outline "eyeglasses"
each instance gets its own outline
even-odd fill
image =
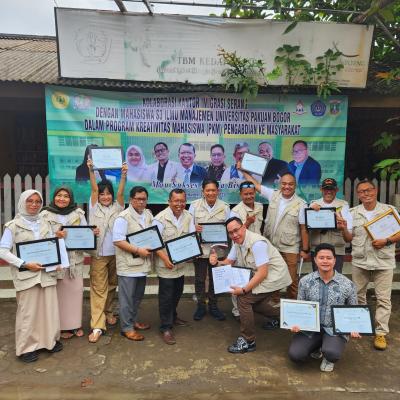
[[[42,204],[42,201],[40,200],[26,200],[26,203],[29,204],[35,205]]]
[[[375,189],[376,188],[367,188],[369,189],[361,190],[357,190],[357,194],[360,195],[364,194],[368,194],[372,193]]]
[[[242,229],[244,225],[240,226],[240,228],[237,228],[230,231],[227,231],[228,235],[231,236],[235,235],[236,234]]]
[[[244,183],[246,184],[241,184],[240,187],[240,189],[247,188],[255,188],[255,185],[251,183]]]
[[[147,198],[134,198],[132,199],[138,202],[147,202]]]

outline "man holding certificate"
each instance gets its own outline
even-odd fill
[[[378,192],[374,183],[368,180],[364,180],[359,182],[356,188],[358,197],[361,203],[350,210],[353,218],[352,263],[352,278],[356,286],[359,304],[366,304],[366,294],[368,284],[372,277],[375,287],[375,293],[377,301],[375,314],[376,334],[374,342],[374,347],[379,350],[385,350],[387,345],[385,336],[389,333],[389,322],[391,311],[391,295],[393,276],[393,271],[396,266],[395,259],[395,243],[400,240],[399,214],[392,206],[378,202],[377,197]],[[384,233],[383,225],[379,226],[382,220],[381,216],[389,211],[394,216],[392,226],[388,231],[393,233]],[[374,224],[378,227],[376,237],[370,232]]]
[[[295,325],[290,327],[292,332],[296,333],[293,338],[289,350],[289,356],[292,361],[297,362],[303,362],[311,355],[312,358],[319,358],[323,357],[320,367],[321,371],[326,372],[331,372],[334,368],[334,363],[338,361],[343,353],[347,338],[341,335],[334,335],[331,311],[331,306],[336,305],[357,305],[356,289],[354,284],[347,278],[334,270],[335,260],[335,249],[331,244],[322,243],[315,248],[315,260],[318,270],[307,275],[300,280],[298,298],[299,301],[311,301],[319,303],[320,332],[301,331],[301,327]],[[357,332],[352,332],[350,337],[357,338],[361,338]]]
[[[305,258],[309,252],[308,243],[308,239],[304,220],[301,211],[307,203],[296,194],[296,181],[294,176],[290,173],[286,173],[281,177],[279,190],[275,190],[262,185],[258,182],[249,174],[243,171],[245,178],[249,181],[253,183],[257,191],[264,197],[268,199],[269,203],[267,215],[265,220],[264,235],[279,250],[287,265],[292,279],[292,283],[287,291],[289,299],[297,299],[298,282],[297,267],[299,252],[301,257]]]
[[[194,201],[190,206],[189,212],[193,217],[197,233],[202,234],[202,246],[203,256],[194,260],[195,274],[195,291],[197,299],[197,308],[192,318],[197,321],[202,320],[206,314],[206,279],[208,274],[208,308],[210,315],[219,321],[225,320],[225,316],[219,309],[217,305],[217,298],[214,292],[212,272],[212,267],[208,260],[211,248],[211,243],[216,243],[214,238],[207,238],[205,235],[207,226],[203,226],[204,223],[208,224],[212,223],[220,225],[211,225],[211,227],[217,228],[222,228],[225,235],[225,221],[229,218],[230,208],[228,204],[218,199],[219,191],[219,185],[217,181],[212,179],[207,179],[202,182],[202,190],[203,198]],[[217,235],[221,241],[221,235]]]
[[[173,325],[185,326],[187,322],[177,317],[177,307],[183,291],[184,285],[184,277],[185,271],[193,265],[188,262],[184,262],[173,264],[164,248],[156,252],[157,255],[155,261],[156,269],[159,279],[159,311],[161,323],[160,330],[164,342],[169,345],[174,345],[176,341],[172,331]],[[192,215],[185,209],[186,203],[186,194],[184,189],[172,189],[169,195],[168,206],[165,210],[156,215],[153,221],[153,225],[157,226],[164,242],[195,232],[195,228]],[[182,252],[186,252],[183,247]]]
[[[226,221],[227,233],[234,243],[226,259],[219,261],[216,254],[212,253],[210,259],[210,265],[236,265],[251,269],[253,275],[246,285],[239,287],[233,286],[231,293],[238,296],[238,304],[240,315],[240,328],[241,334],[233,344],[227,348],[229,353],[244,353],[256,350],[254,315],[254,310],[266,316],[279,314],[279,304],[276,300],[276,292],[290,285],[291,279],[286,265],[282,257],[272,244],[265,238],[259,234],[249,231],[239,218],[233,217]]]
[[[311,229],[307,231],[309,239],[309,246],[311,249],[311,258],[313,270],[317,270],[314,258],[314,250],[317,245],[323,243],[327,243],[331,244],[335,247],[336,259],[335,270],[341,273],[344,260],[346,242],[351,242],[352,238],[352,229],[353,219],[350,213],[348,203],[344,200],[336,198],[338,188],[336,180],[332,178],[327,178],[322,181],[320,189],[322,194],[322,198],[313,201],[310,206],[312,212],[319,212],[323,208],[335,208],[336,210],[336,229],[332,228],[326,229]],[[302,212],[305,212],[303,208]]]
[[[147,204],[148,194],[147,190],[141,186],[134,186],[130,192],[130,203],[128,208],[120,213],[115,221],[113,229],[113,242],[116,248],[116,266],[118,278],[118,294],[120,307],[119,311],[120,319],[121,335],[130,340],[137,341],[143,340],[144,336],[137,331],[151,328],[148,324],[138,322],[137,317],[138,309],[144,294],[147,274],[151,271],[152,258],[149,249],[136,246],[127,241],[127,235],[142,230],[151,226],[153,217],[150,211],[146,208]]]

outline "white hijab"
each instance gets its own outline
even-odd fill
[[[129,181],[138,182],[146,180],[145,177],[147,169],[147,165],[145,159],[142,149],[138,146],[134,145],[130,145],[127,150],[125,158],[128,164],[128,167],[127,178]],[[132,148],[133,149],[140,153],[141,159],[140,163],[138,165],[134,166],[130,164],[128,160],[128,156],[129,152]]]
[[[30,189],[21,193],[18,203],[18,216],[22,216],[24,218],[29,221],[37,221],[39,218],[39,214],[43,206],[43,198],[40,192],[36,190]],[[42,201],[42,205],[36,214],[31,214],[27,212],[26,206],[26,202],[28,198],[34,194],[38,195]]]

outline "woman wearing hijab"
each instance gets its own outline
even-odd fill
[[[0,244],[0,257],[11,266],[11,272],[16,292],[17,309],[16,318],[16,354],[23,362],[35,362],[38,358],[38,350],[45,349],[50,352],[54,353],[62,350],[63,346],[58,340],[60,336],[60,324],[56,285],[56,271],[48,272],[38,263],[25,261],[16,256],[16,243],[54,237],[50,224],[39,216],[43,201],[41,194],[35,190],[27,190],[21,194],[18,204],[18,213],[13,220],[5,224],[5,229]]]
[[[87,166],[87,162],[89,158],[90,150],[91,149],[99,146],[96,144],[91,144],[86,147],[83,161],[82,162],[76,169],[76,175],[75,180],[78,182],[87,182],[89,179],[89,175]],[[96,173],[100,179],[105,179],[105,172],[102,170],[98,170],[100,171],[96,171]]]
[[[64,269],[58,273],[57,290],[60,317],[61,331],[61,338],[68,339],[74,336],[80,337],[84,335],[82,327],[83,287],[83,266],[84,258],[83,251],[72,250],[68,252],[69,264],[69,268]],[[55,235],[60,238],[66,238],[66,231],[61,230],[61,226],[76,225],[87,225],[83,210],[79,209],[74,201],[74,197],[71,189],[65,186],[61,186],[55,189],[50,205],[44,208],[41,214],[42,218],[49,222]]]
[[[112,326],[117,324],[117,318],[113,315],[112,304],[118,282],[117,280],[115,251],[112,234],[114,222],[120,212],[124,211],[124,192],[128,168],[126,163],[123,164],[121,171],[121,177],[117,194],[117,200],[114,202],[114,190],[111,182],[107,180],[103,180],[97,184],[93,168],[93,162],[89,159],[87,165],[89,171],[91,187],[91,196],[89,202],[89,220],[91,225],[95,225],[98,229],[97,249],[91,260],[90,273],[90,283],[91,327],[92,331],[89,336],[89,342],[95,343],[99,340],[101,335],[106,331],[106,324]]]
[[[126,161],[128,165],[128,170],[127,177],[128,181],[135,182],[139,182],[150,181],[150,173],[148,169],[142,149],[138,146],[132,145],[126,150]]]

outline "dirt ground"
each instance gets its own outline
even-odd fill
[[[331,373],[320,373],[318,360],[312,360],[300,366],[293,364],[286,356],[292,333],[283,330],[265,331],[261,329],[262,317],[257,318],[257,352],[237,355],[230,354],[225,350],[239,334],[239,325],[230,315],[231,306],[229,297],[220,298],[221,309],[227,314],[227,321],[219,322],[207,315],[203,321],[197,322],[191,319],[196,304],[188,297],[183,298],[179,307],[180,317],[190,321],[190,326],[175,328],[177,345],[169,346],[164,344],[158,332],[158,311],[156,298],[146,298],[141,305],[140,320],[152,323],[152,330],[145,332],[146,339],[142,342],[132,342],[120,336],[118,327],[110,329],[97,344],[89,344],[87,337],[64,340],[64,350],[56,354],[41,353],[39,361],[31,364],[24,364],[15,357],[14,336],[15,300],[0,300],[0,399],[97,399],[148,399],[155,400],[184,399],[199,400],[230,399],[325,399],[400,399],[400,318],[399,313],[400,295],[393,295],[393,309],[388,351],[380,352],[373,349],[371,338],[365,337],[358,341],[354,340],[349,343],[342,358]],[[87,332],[89,325],[89,305],[85,298],[84,327]]]

